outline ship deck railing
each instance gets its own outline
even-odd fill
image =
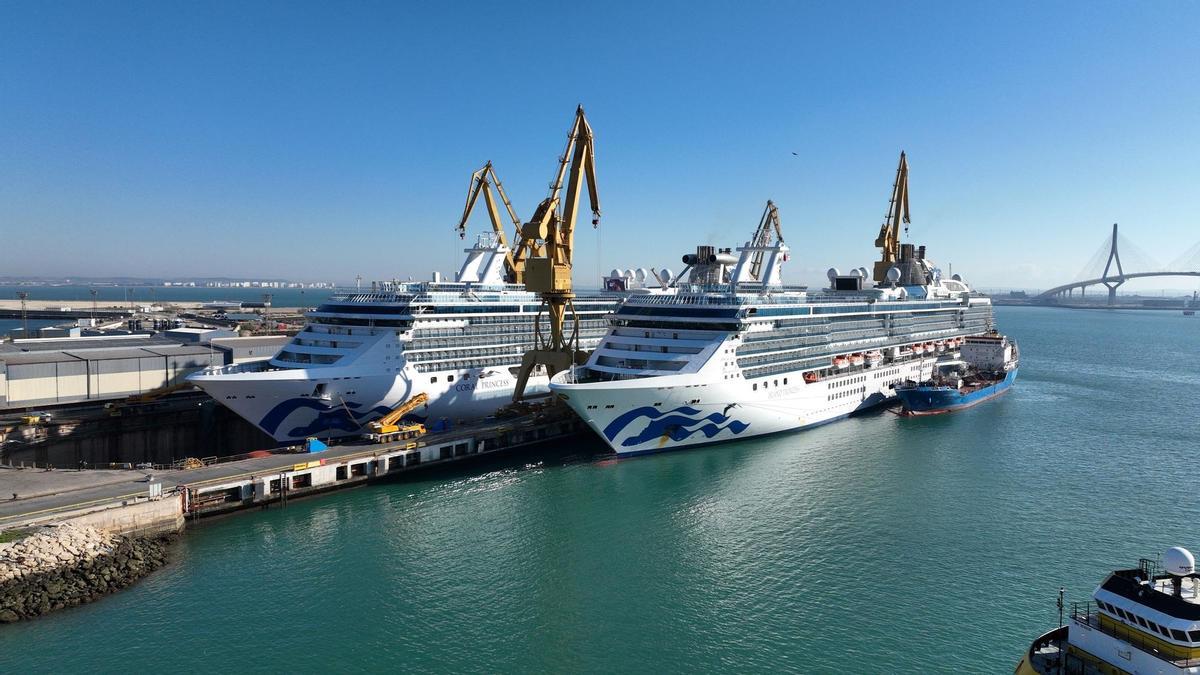
[[[1092,601],[1080,603],[1072,603],[1071,619],[1082,625],[1124,642],[1139,650],[1178,667],[1185,668],[1200,666],[1200,658],[1178,658],[1173,654],[1161,650],[1155,642],[1142,635],[1139,631],[1148,629],[1127,627],[1116,628],[1104,625],[1099,620],[1100,614]],[[1165,643],[1165,638],[1158,637],[1153,639]],[[1117,622],[1115,618],[1107,617]],[[1187,648],[1178,647],[1182,650]]]

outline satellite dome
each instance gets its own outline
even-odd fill
[[[669,268],[663,268],[659,273],[659,278],[662,283],[669,283],[672,279],[674,275]]]
[[[827,271],[827,277],[831,282],[840,275],[840,271],[836,268],[829,268]]]
[[[640,283],[644,283],[647,278],[648,274],[647,270],[644,268],[637,268],[635,271],[635,279]]]
[[[1171,547],[1163,554],[1163,565],[1167,572],[1175,576],[1184,576],[1193,574],[1195,571],[1195,560],[1193,554],[1186,549],[1181,547]]]
[[[853,276],[854,276],[860,279],[865,279],[866,277],[862,269],[860,268],[854,268],[851,272]]]
[[[634,274],[633,270],[629,269],[625,269],[622,273],[622,277],[626,279],[634,279]]]
[[[621,270],[617,269],[613,268],[615,269],[612,269],[609,275],[610,278],[619,278],[623,275],[621,275]]]
[[[899,281],[901,274],[898,268],[893,266],[889,268],[886,274],[887,280],[893,283],[895,283]]]
[[[866,279],[870,278],[870,271],[864,267],[860,267],[859,270],[861,274],[861,278]]]
[[[956,274],[952,275],[951,279],[955,281],[962,282],[963,280],[962,276],[959,274]]]

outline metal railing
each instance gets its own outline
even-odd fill
[[[1072,603],[1071,618],[1075,621],[1109,636],[1122,641],[1150,655],[1179,667],[1200,666],[1200,657],[1192,658],[1180,658],[1176,655],[1161,649],[1158,644],[1166,642],[1163,638],[1148,638],[1141,631],[1149,629],[1137,628],[1120,623],[1118,619],[1103,615],[1118,626],[1103,624],[1100,620],[1101,615],[1097,610],[1093,601]],[[1180,646],[1181,651],[1188,649]]]

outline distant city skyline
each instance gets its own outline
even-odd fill
[[[1192,199],[1200,179],[1200,47],[1194,38],[1200,7],[1193,3],[924,4],[913,6],[873,3],[812,7],[773,2],[742,6],[695,3],[582,7],[545,4],[437,6],[299,3],[193,4],[7,2],[0,12],[0,235],[5,275],[276,278],[338,281],[453,276],[465,244],[454,233],[471,172],[491,159],[522,218],[544,196],[576,104],[584,104],[596,134],[602,225],[577,231],[577,278],[585,283],[615,267],[681,268],[679,257],[701,243],[735,247],[749,237],[767,198],[778,203],[794,261],[784,271],[788,282],[818,284],[828,267],[870,266],[899,151],[909,153],[913,218],[910,242],[928,245],[930,257],[980,287],[1041,288],[1071,281],[1118,221],[1125,236],[1163,264],[1200,241]],[[1195,279],[1130,282],[1129,288],[1200,288]],[[479,211],[471,223],[472,236],[487,227]]]

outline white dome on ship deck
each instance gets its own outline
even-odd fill
[[[1163,565],[1167,572],[1176,576],[1183,576],[1193,574],[1195,570],[1195,560],[1193,554],[1185,548],[1179,547],[1171,547],[1163,554]]]
[[[836,268],[829,268],[827,271],[827,277],[831,282],[840,275],[840,271]]]

